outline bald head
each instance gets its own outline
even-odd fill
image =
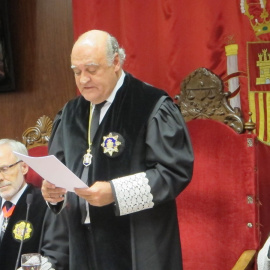
[[[96,50],[98,52],[96,53],[101,53],[105,54],[106,52],[109,35],[107,32],[98,30],[91,30],[81,35],[75,43],[73,47],[71,57],[78,48],[83,46],[88,47],[89,47]]]
[[[101,103],[109,97],[122,73],[122,65],[125,57],[124,50],[119,48],[117,40],[105,31],[95,30],[91,30],[81,35],[75,43],[72,50],[71,57],[71,66],[74,72],[76,84],[79,90],[86,100],[90,101],[95,104]]]
[[[97,52],[101,52],[106,54],[108,65],[112,64],[114,59],[115,53],[117,53],[119,57],[121,67],[123,66],[126,56],[124,48],[120,48],[118,42],[115,37],[114,37],[107,32],[106,31],[98,30],[91,30],[89,31],[84,33],[78,38],[73,47],[71,58],[73,53],[78,47],[83,46],[88,46],[97,50]]]
[[[109,35],[107,32],[99,30],[92,30],[84,33],[80,36],[79,37],[75,43],[76,46],[76,43],[86,44],[90,46],[101,46],[107,42]]]

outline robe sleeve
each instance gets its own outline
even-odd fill
[[[62,129],[58,127],[61,125],[62,115],[62,113],[66,105],[65,105],[63,109],[58,112],[54,120],[51,134],[48,146],[49,152],[49,154],[52,154],[56,156],[61,162],[65,164],[64,152],[62,142],[63,144],[62,137]]]
[[[146,163],[147,171],[111,180],[116,203],[116,212],[121,215],[128,214],[146,209],[176,198],[183,189],[187,186],[191,179],[193,170],[193,163],[194,159],[192,146],[184,120],[177,106],[168,98],[161,103],[157,103],[149,120],[147,128],[146,141]]]
[[[62,129],[58,127],[61,124],[62,114],[63,111],[66,105],[65,105],[62,110],[59,111],[56,116],[53,123],[53,126],[48,146],[49,154],[52,155],[56,156],[61,162],[65,164],[64,152],[62,142]],[[66,195],[65,197],[65,201],[54,204],[46,202],[49,208],[56,214],[60,213],[64,208],[66,205]]]
[[[56,215],[48,209],[47,209],[44,220],[43,228],[43,232],[44,232],[42,236],[40,253],[45,257],[49,259],[55,269],[62,270],[69,269],[69,248],[68,227],[67,229],[68,223],[65,216],[66,212],[61,212],[60,214]]]

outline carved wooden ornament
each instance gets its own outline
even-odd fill
[[[44,115],[38,119],[36,125],[25,130],[22,135],[23,142],[26,146],[29,150],[30,149],[37,146],[47,145],[51,134],[53,121],[47,116]]]
[[[238,133],[242,133],[244,129],[244,123],[241,116],[241,112],[239,108],[232,108],[229,103],[228,99],[230,95],[230,92],[224,92],[224,88],[222,80],[216,75],[206,68],[198,68],[185,78],[181,84],[181,94],[176,98],[180,101],[178,104],[181,110],[183,116],[186,121],[194,119],[213,119],[224,123],[234,129]]]

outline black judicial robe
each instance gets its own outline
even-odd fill
[[[89,185],[98,180],[108,181],[120,177],[141,172],[146,172],[153,197],[154,207],[146,210],[122,216],[117,215],[117,207],[113,204],[103,207],[96,207],[90,206],[91,227],[93,232],[92,247],[91,251],[87,250],[85,226],[81,224],[81,216],[77,196],[71,192],[67,196],[67,221],[69,225],[70,253],[70,269],[77,269],[79,263],[80,270],[130,270],[147,270],[151,269],[160,270],[177,270],[182,269],[182,262],[176,209],[175,198],[188,184],[192,176],[193,162],[193,153],[186,127],[178,109],[164,91],[157,89],[138,80],[127,73],[123,86],[119,89],[113,102],[101,123],[92,143],[92,151],[93,157],[89,172]],[[82,158],[88,147],[88,138],[89,102],[80,96],[66,104],[62,112],[56,117],[49,146],[49,153],[53,154],[78,176],[80,177],[83,169]],[[120,134],[124,141],[124,148],[118,156],[106,156],[101,145],[104,139],[110,132]],[[94,254],[90,259],[96,263],[87,260],[90,253]],[[131,258],[131,263],[128,267],[126,262]],[[164,101],[160,104],[160,100],[165,96]]]
[[[23,246],[21,254],[26,253],[39,252],[40,236],[42,231],[43,221],[45,213],[47,206],[41,194],[40,190],[29,185],[24,192],[18,201],[11,217],[0,245],[0,269],[7,270],[14,270],[16,263],[17,258],[20,244],[20,240],[16,240],[16,228],[20,231],[20,222],[25,220],[26,216],[27,208],[26,200],[27,194],[32,193],[33,195],[33,200],[29,210],[29,221],[32,225],[32,230],[30,234],[30,238],[24,240]],[[0,205],[2,199],[0,196]],[[20,260],[19,263],[20,266]]]
[[[32,230],[29,236],[24,241],[21,254],[28,253],[41,253],[41,255],[47,257],[50,261],[55,269],[60,270],[69,270],[68,249],[68,239],[66,223],[64,219],[65,211],[58,215],[54,215],[49,209],[41,194],[40,189],[32,186],[33,185],[28,185],[18,201],[11,217],[0,245],[0,270],[14,270],[16,263],[20,242],[21,241],[16,240],[16,230],[21,230],[21,221],[25,221],[27,208],[26,199],[28,193],[33,194],[33,200],[29,209],[29,216],[28,220],[31,224],[31,228]],[[2,202],[2,198],[0,196],[0,206]],[[27,229],[25,233],[29,233]],[[19,261],[19,267],[20,265],[20,259]]]

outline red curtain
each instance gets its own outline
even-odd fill
[[[140,79],[165,90],[173,97],[180,92],[180,82],[194,70],[200,67],[205,67],[211,70],[216,74],[224,78],[227,72],[225,51],[224,47],[232,38],[239,47],[238,54],[238,66],[240,71],[247,72],[247,54],[246,50],[247,42],[258,40],[250,24],[248,17],[241,13],[240,6],[240,0],[199,0],[195,1],[189,0],[73,0],[73,15],[75,39],[84,32],[93,29],[99,29],[108,31],[117,38],[120,44],[126,49],[127,58],[124,69]],[[242,109],[246,120],[248,116],[248,78],[240,78],[241,86],[240,90]],[[260,3],[258,0],[252,1]]]

